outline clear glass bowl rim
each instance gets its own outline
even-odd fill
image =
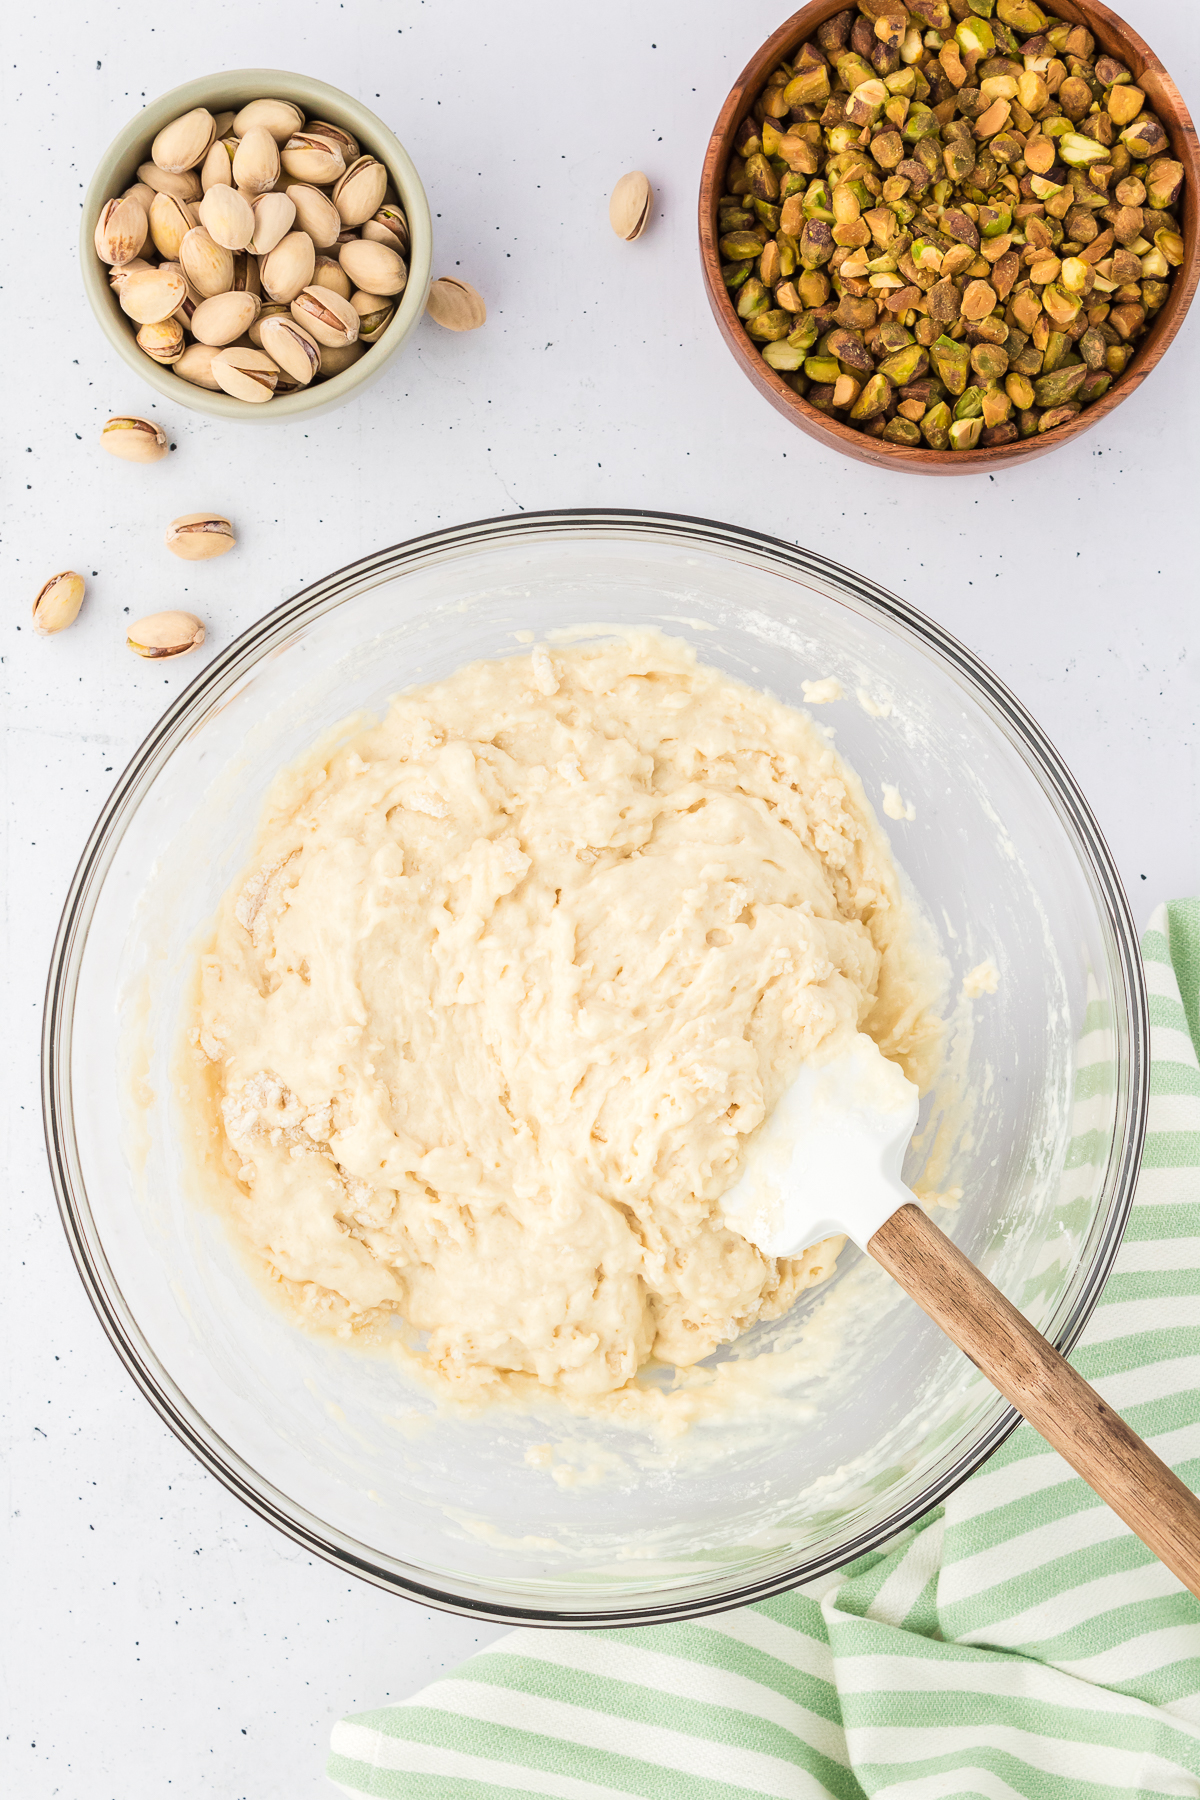
[[[250,1509],[307,1551],[388,1591],[438,1609],[501,1623],[568,1628],[618,1627],[698,1617],[759,1601],[832,1571],[885,1543],[937,1505],[991,1456],[1021,1421],[1016,1409],[1005,1407],[968,1450],[908,1503],[846,1545],[720,1594],[670,1600],[644,1594],[625,1607],[560,1611],[479,1598],[373,1560],[369,1548],[325,1523],[263,1478],[203,1419],[158,1360],[119,1290],[87,1200],[71,1108],[72,1010],[88,929],[108,866],[129,822],[160,768],[213,704],[301,627],[364,586],[428,563],[530,537],[637,538],[744,556],[837,589],[948,669],[1001,721],[1071,837],[1100,905],[1115,948],[1121,992],[1112,994],[1114,1009],[1124,1007],[1118,1043],[1117,1116],[1125,1125],[1110,1171],[1108,1209],[1072,1305],[1057,1324],[1052,1341],[1064,1355],[1075,1345],[1093,1311],[1118,1251],[1133,1201],[1145,1132],[1149,1093],[1149,1014],[1138,936],[1116,865],[1090,807],[1065,763],[1034,719],[986,665],[931,619],[877,584],[813,551],[753,530],[693,516],[639,509],[571,508],[486,518],[404,540],[332,572],[264,615],[208,663],[163,714],[124,768],[94,826],[68,889],[49,967],[42,1032],[42,1098],[46,1147],[59,1213],[80,1279],[110,1343],[152,1407],[191,1453]]]

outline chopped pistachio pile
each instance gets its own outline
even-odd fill
[[[821,25],[790,63],[780,63],[737,132],[717,221],[723,277],[747,332],[769,366],[820,411],[893,444],[940,450],[999,445],[1052,430],[1099,398],[1128,364],[1185,256],[1177,211],[1185,172],[1128,68],[1103,52],[1087,28],[1058,19],[1027,0],[860,0]]]

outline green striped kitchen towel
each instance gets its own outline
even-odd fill
[[[348,1717],[334,1728],[328,1774],[344,1793],[393,1800],[494,1800],[533,1795],[575,1800],[685,1800],[820,1799],[957,1800],[1107,1800],[1144,1795],[1200,1796],[1200,1606],[1029,1426],[1021,1426],[988,1463],[886,1554],[868,1555],[824,1582],[704,1621],[608,1631],[517,1630],[403,1704]],[[1200,901],[1159,908],[1143,941],[1153,1029],[1150,1125],[1136,1207],[1102,1302],[1072,1360],[1194,1488],[1200,1481]]]

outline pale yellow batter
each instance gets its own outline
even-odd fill
[[[937,974],[861,785],[806,717],[696,662],[688,645],[648,631],[597,644],[478,663],[395,702],[387,717],[283,774],[272,795],[250,870],[226,897],[202,965],[185,1081],[200,1157],[216,1175],[241,1238],[280,1283],[304,1323],[370,1332],[397,1311],[414,1331],[424,1369],[466,1399],[549,1388],[578,1404],[600,1404],[651,1358],[689,1366],[832,1271],[841,1240],[775,1263],[719,1223],[716,1200],[737,1176],[743,1146],[807,1056],[842,1023],[863,1028],[924,1087],[938,1055]]]

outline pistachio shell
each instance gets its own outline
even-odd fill
[[[316,340],[290,316],[275,316],[263,323],[262,348],[298,386],[306,386],[318,372],[321,364],[321,350]]]
[[[137,173],[139,183],[148,186],[153,192],[170,194],[185,201],[198,201],[202,191],[199,177],[195,172],[172,173],[160,169],[151,161],[139,166]]]
[[[317,249],[326,249],[336,244],[342,225],[337,209],[328,196],[309,183],[292,183],[285,190],[287,196],[294,204],[298,226],[309,235]]]
[[[342,246],[339,253],[339,261],[354,285],[371,293],[387,296],[401,294],[407,282],[407,268],[399,254],[385,245],[357,238]]]
[[[231,344],[246,333],[257,318],[262,305],[257,296],[246,292],[227,291],[204,300],[194,311],[191,321],[191,331],[197,342],[219,347]]]
[[[410,245],[410,233],[407,219],[401,208],[395,205],[385,205],[378,210],[374,217],[363,225],[361,234],[364,239],[383,243],[395,250],[402,256],[407,257]]]
[[[233,159],[232,172],[236,186],[246,191],[249,197],[268,191],[273,187],[280,174],[280,155],[278,146],[272,135],[264,127],[254,127],[240,139]]]
[[[156,423],[135,415],[117,415],[109,418],[102,430],[100,442],[107,451],[122,460],[143,463],[158,461],[168,454],[168,442],[165,432]]]
[[[178,611],[166,611],[145,618],[131,625],[127,632],[127,646],[138,655],[150,659],[157,659],[187,654],[205,641],[205,626],[194,614]]]
[[[296,209],[293,201],[287,194],[273,191],[258,196],[251,202],[254,221],[254,230],[249,247],[256,256],[268,255],[291,229],[296,217]]]
[[[224,138],[233,131],[235,115],[232,110],[214,113],[215,134],[218,139]]]
[[[352,342],[334,346],[322,346],[319,379],[326,379],[341,373],[366,354],[367,347],[359,338]]]
[[[233,185],[232,164],[233,153],[228,141],[218,136],[209,150],[200,171],[200,185],[205,194],[213,187],[220,185]]]
[[[250,245],[255,225],[255,216],[249,200],[230,185],[218,184],[208,191],[197,209],[199,221],[216,243],[232,251],[244,251]]]
[[[306,128],[309,132],[321,135],[333,141],[340,150],[344,164],[348,168],[361,154],[359,143],[351,134],[341,127],[326,121],[313,119],[309,121]]]
[[[177,260],[183,239],[197,222],[195,205],[168,194],[160,193],[155,195],[149,214],[149,231],[154,245],[161,257],[172,262]]]
[[[282,170],[294,181],[320,186],[326,185],[338,179],[344,172],[346,167],[341,148],[333,138],[318,133],[306,132],[292,135],[281,151]]]
[[[427,302],[427,311],[436,322],[449,330],[464,331],[479,328],[486,320],[486,306],[481,296],[467,283],[457,278],[446,277],[432,282]]]
[[[259,260],[255,255],[248,251],[233,253],[234,273],[230,291],[252,294],[261,297],[261,284]]]
[[[372,156],[362,156],[349,167],[334,188],[332,198],[345,226],[357,227],[363,224],[377,212],[383,203],[388,181],[387,169]]]
[[[347,299],[352,295],[352,285],[348,275],[339,262],[328,256],[319,255],[316,259],[312,283],[310,285],[328,289]]]
[[[262,350],[235,344],[216,353],[210,366],[212,375],[222,389],[233,397],[252,403],[269,401],[274,394],[278,378],[278,365]]]
[[[115,265],[110,269],[109,278],[110,289],[119,294],[122,290],[129,276],[142,270],[149,270],[154,266],[144,259],[139,257],[124,265]]]
[[[312,241],[305,232],[297,230],[287,234],[261,264],[261,278],[264,290],[271,299],[290,302],[311,282],[315,265],[315,251]]]
[[[119,300],[122,310],[139,324],[151,324],[169,318],[178,308],[186,293],[186,284],[182,274],[168,264],[156,269],[147,269],[131,275],[120,291]]]
[[[94,243],[98,255],[105,264],[120,266],[138,258],[146,242],[149,227],[146,213],[136,199],[110,199],[101,210],[94,232]]]
[[[271,98],[266,98],[253,101],[242,107],[233,120],[232,129],[239,138],[244,137],[252,128],[265,128],[278,144],[283,144],[293,134],[303,128],[304,116],[300,108],[290,101]]]
[[[351,302],[360,318],[360,340],[366,343],[373,343],[378,339],[394,315],[395,307],[392,299],[363,291],[357,291],[351,295]]]
[[[78,615],[85,593],[85,583],[82,577],[73,571],[65,571],[56,575],[44,584],[33,602],[32,613],[34,628],[39,635],[52,635],[70,626]]]
[[[188,232],[181,244],[179,258],[183,273],[203,299],[227,291],[232,286],[234,266],[232,253],[223,246],[217,244],[203,226],[197,226]]]
[[[154,197],[154,190],[140,181],[125,190],[120,198],[128,200],[135,200],[149,217],[149,213]]]
[[[324,287],[308,286],[291,302],[292,315],[321,345],[336,347],[358,340],[360,319],[349,300]]]
[[[159,130],[151,146],[151,160],[159,170],[175,174],[192,170],[204,160],[215,138],[215,122],[212,114],[204,107],[196,107]]]
[[[622,177],[614,189],[609,204],[610,223],[618,236],[632,242],[642,235],[650,221],[654,199],[652,187],[642,171],[634,171]]]
[[[236,545],[236,538],[230,521],[222,515],[206,511],[183,515],[172,522],[167,531],[164,541],[172,553],[184,560],[195,561],[208,560],[225,553]]]
[[[220,391],[220,385],[211,373],[211,366],[214,356],[218,353],[213,346],[194,343],[187,346],[179,360],[173,366],[173,373],[191,384],[212,391]]]
[[[290,303],[268,300],[262,304],[260,313],[248,330],[247,335],[251,344],[259,348],[264,348],[262,341],[262,332],[265,325],[270,319],[280,317],[291,318]]]
[[[173,315],[169,319],[142,325],[137,332],[136,341],[145,354],[162,365],[172,365],[182,356],[185,345],[183,324]]]

